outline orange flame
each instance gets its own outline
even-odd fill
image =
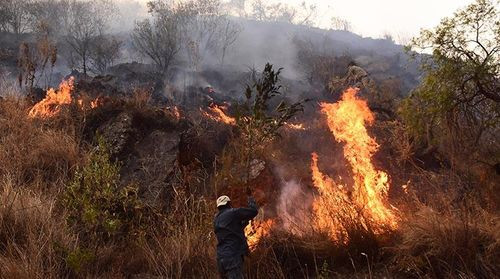
[[[29,112],[29,117],[33,117],[48,118],[52,117],[60,112],[62,105],[66,105],[71,104],[72,100],[71,93],[74,87],[74,79],[75,78],[71,77],[67,80],[62,82],[59,87],[59,90],[57,91],[52,88],[48,90],[45,98],[34,106]]]
[[[181,114],[179,108],[176,106],[169,106],[165,108],[165,112],[166,112],[176,119],[176,120],[180,120],[181,118]]]
[[[227,109],[225,108],[227,107],[214,105],[214,106],[209,108],[210,113],[206,112],[204,112],[205,115],[210,118],[218,122],[222,122],[227,124],[230,125],[236,125],[236,119],[227,115],[226,114],[222,108]]]
[[[178,118],[178,121],[181,117],[180,111],[179,110],[177,106],[174,106],[173,109],[173,113],[177,120]]]
[[[360,222],[366,227],[368,223],[377,232],[381,232],[386,228],[394,229],[397,225],[397,220],[392,208],[386,206],[388,188],[389,190],[388,176],[385,172],[376,170],[372,163],[373,154],[377,151],[379,146],[374,139],[369,136],[365,125],[371,125],[374,120],[374,116],[368,106],[366,101],[357,98],[358,89],[350,88],[344,92],[341,100],[335,104],[321,103],[321,110],[327,117],[328,126],[337,142],[345,142],[344,151],[344,156],[350,164],[353,172],[354,184],[352,193],[349,195],[342,185],[338,185],[330,178],[321,173],[317,165],[317,155],[313,153],[312,164],[313,182],[319,193],[319,197],[313,206],[317,220],[316,227],[329,232],[333,239],[339,240],[338,234],[341,218],[351,218],[360,212],[364,220]],[[338,216],[332,219],[332,215]]]
[[[302,123],[297,124],[289,123],[285,123],[285,126],[290,129],[295,130],[306,130],[306,129]]]
[[[72,95],[74,88],[74,77],[71,77],[67,80],[62,81],[57,91],[52,88],[48,90],[44,99],[33,106],[28,115],[32,118],[38,117],[41,118],[49,118],[54,116],[58,114],[61,110],[64,105],[69,105],[74,101],[83,110],[94,109],[103,104],[104,98],[99,97],[89,102],[82,99],[74,100]]]
[[[268,219],[264,221],[259,221],[253,220],[249,225],[245,227],[245,236],[247,237],[247,241],[250,251],[254,251],[257,247],[258,244],[261,239],[269,234],[274,222],[272,219]]]
[[[329,177],[325,175],[319,170],[318,163],[318,156],[316,153],[312,153],[312,164],[311,162],[312,177],[314,185],[317,189],[319,194],[313,202],[313,210],[315,218],[313,226],[321,230],[326,231],[333,240],[345,242],[346,238],[346,234],[343,225],[343,221],[346,217],[350,217],[352,207],[349,202],[349,197],[343,185],[337,183]]]
[[[91,109],[95,109],[96,108],[102,103],[102,99],[98,97],[99,98],[95,98],[97,99],[91,101],[90,104]]]

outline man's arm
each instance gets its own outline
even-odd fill
[[[246,208],[238,208],[234,211],[237,217],[238,217],[243,220],[250,220],[254,218],[258,213],[258,207],[253,197],[249,195],[248,200],[248,207]]]

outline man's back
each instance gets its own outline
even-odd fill
[[[250,220],[256,216],[258,212],[257,206],[253,198],[249,198],[248,204],[248,208],[226,208],[221,210],[216,216],[214,222],[214,229],[218,241],[217,248],[217,258],[228,258],[242,256],[247,253],[248,247],[246,238],[244,233],[244,229],[248,222]]]

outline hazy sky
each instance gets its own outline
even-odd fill
[[[399,35],[410,37],[418,34],[421,28],[430,28],[436,26],[442,17],[450,16],[459,8],[461,8],[473,2],[473,0],[305,0],[308,4],[309,3],[315,3],[318,7],[319,12],[318,17],[321,27],[329,27],[332,16],[336,16],[349,20],[352,24],[355,32],[364,36],[381,37],[384,33],[389,32],[395,37]],[[289,4],[298,4],[304,1],[304,0],[265,0],[264,2],[283,2]],[[145,4],[148,0],[136,0]],[[131,0],[123,0],[127,2]]]
[[[421,28],[429,28],[433,27],[439,23],[441,18],[452,15],[457,9],[465,6],[473,2],[473,0],[311,0],[305,2],[316,3],[320,9],[319,17],[321,18],[321,25],[325,26],[329,23],[332,16],[336,16],[344,18],[351,22],[356,32],[365,36],[380,37],[386,30],[393,34],[402,33],[410,35],[417,35]],[[289,3],[300,3],[304,0],[290,0],[281,2]]]

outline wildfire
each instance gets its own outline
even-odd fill
[[[326,231],[333,240],[345,242],[347,240],[345,231],[343,227],[343,221],[350,215],[352,207],[349,201],[349,197],[343,185],[337,183],[319,170],[318,163],[318,155],[313,152],[311,166],[313,182],[318,191],[319,195],[315,200],[313,204],[313,211],[316,218],[314,220],[314,226],[320,230]]]
[[[72,77],[67,80],[63,81],[59,86],[59,90],[56,91],[52,88],[48,90],[45,98],[34,106],[29,112],[29,117],[49,118],[59,113],[63,105],[67,105],[72,102],[72,98],[71,93],[74,87],[74,78]]]
[[[176,118],[176,119],[180,119],[181,117],[180,111],[179,110],[177,106],[174,106],[173,109],[173,113]]]
[[[176,119],[179,120],[181,119],[181,114],[179,108],[176,106],[169,107],[171,106],[165,108],[166,113],[167,112]]]
[[[303,124],[299,123],[300,124],[286,123],[285,122],[285,126],[290,129],[295,130],[306,130],[306,129]]]
[[[225,123],[231,125],[236,125],[236,119],[227,115],[224,111],[224,110],[228,108],[224,106],[212,105],[214,106],[209,108],[210,113],[206,112],[204,112],[205,115],[210,118],[216,121]]]
[[[245,227],[245,236],[247,237],[247,241],[250,251],[254,251],[256,248],[258,244],[261,239],[269,234],[274,222],[272,219],[268,219],[264,221],[261,221],[253,220],[249,225]]]
[[[365,125],[371,125],[374,120],[374,116],[365,101],[357,98],[358,89],[350,88],[344,92],[341,100],[335,104],[321,103],[321,110],[327,117],[328,125],[336,141],[345,143],[344,149],[344,156],[350,164],[354,175],[354,183],[352,193],[348,193],[343,185],[337,183],[326,175],[322,174],[318,167],[318,156],[313,153],[311,168],[313,176],[313,182],[319,193],[319,197],[315,200],[313,207],[316,218],[315,223],[317,228],[328,232],[334,240],[339,240],[342,233],[342,222],[346,220],[356,220],[365,226],[369,226],[377,232],[381,232],[386,228],[395,228],[397,224],[396,216],[390,207],[386,206],[387,202],[387,192],[389,188],[388,176],[385,172],[376,170],[372,163],[372,156],[377,151],[379,146],[374,139],[369,136]]]
[[[95,98],[97,99],[91,101],[90,104],[91,109],[95,109],[96,108],[100,105],[101,105],[102,101],[102,99],[98,97],[99,98]]]
[[[74,87],[74,77],[70,77],[69,79],[62,81],[60,85],[58,91],[52,88],[48,90],[44,99],[33,106],[28,115],[32,118],[38,117],[41,118],[50,118],[58,114],[61,110],[64,105],[68,105],[74,102],[83,110],[94,109],[103,104],[106,98],[98,97],[95,100],[85,101],[81,98],[76,100],[74,100],[72,95]]]

